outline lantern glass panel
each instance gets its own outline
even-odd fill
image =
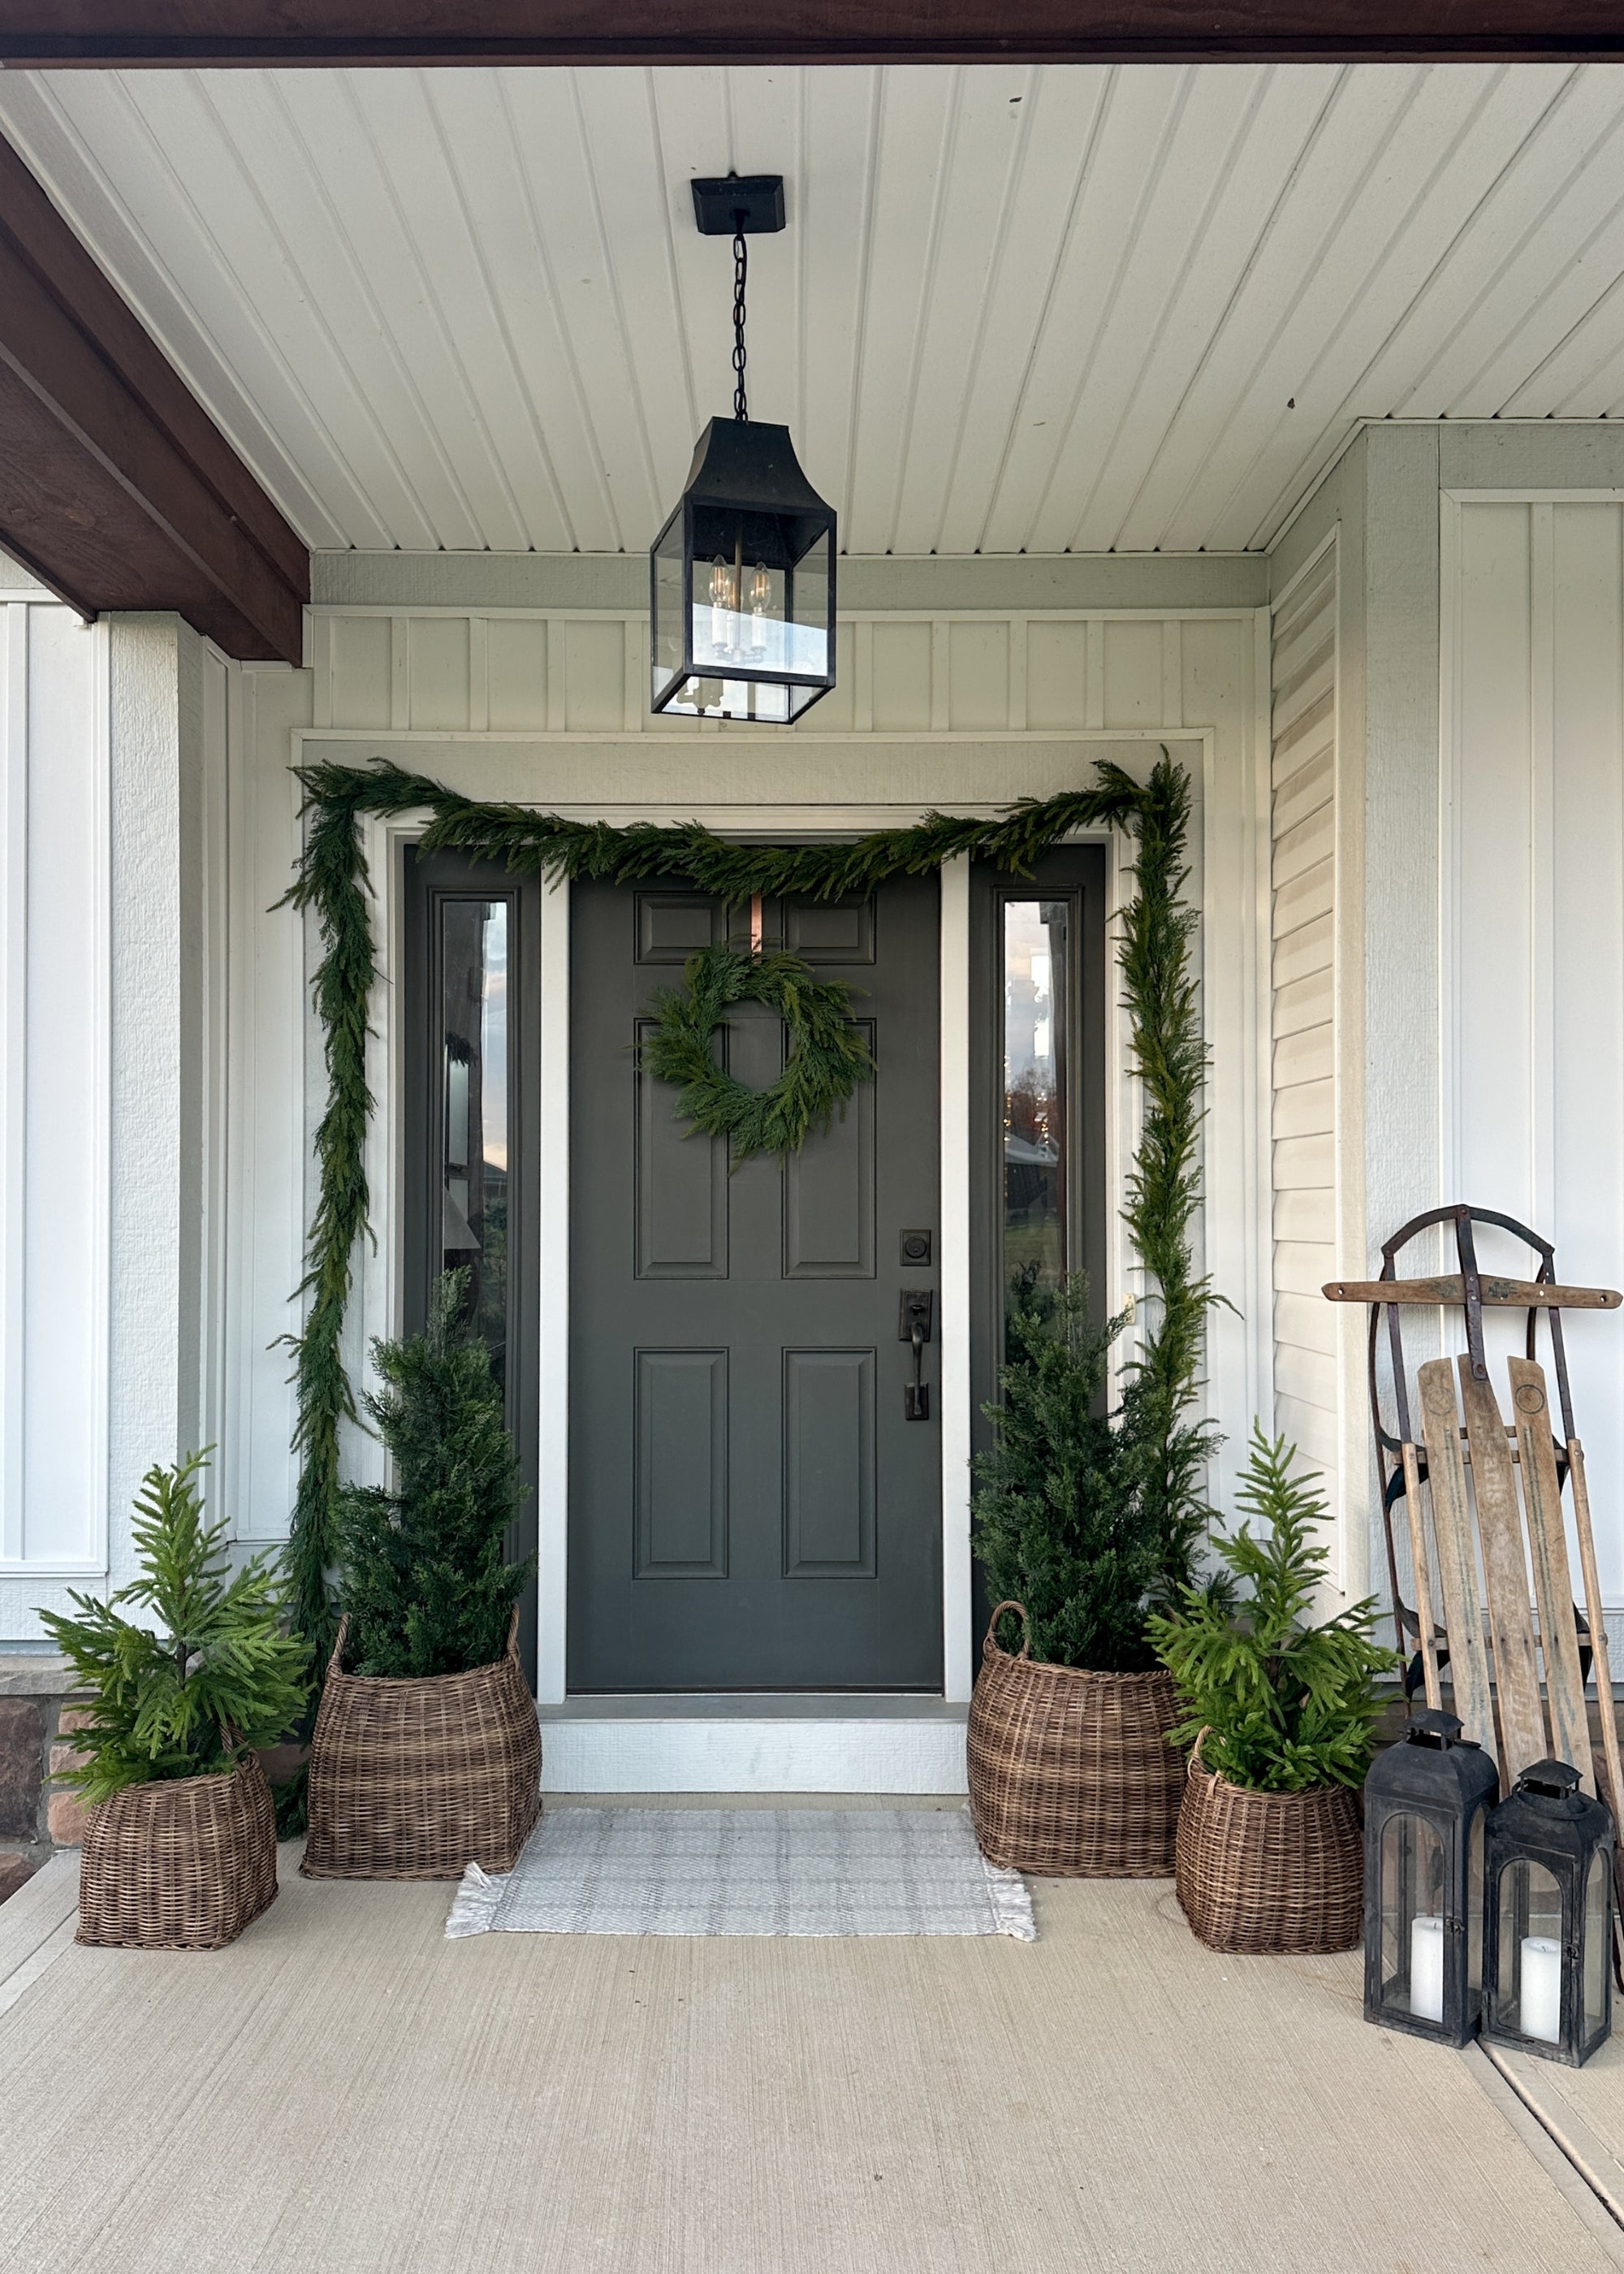
[[[1441,2022],[1443,2013],[1447,1901],[1445,1890],[1443,1847],[1436,1828],[1421,1818],[1407,1812],[1392,1816],[1383,1828],[1381,1865],[1383,2007],[1410,2012],[1427,2021]]]
[[[718,555],[706,562],[695,561],[692,612],[692,651],[695,670],[724,675],[742,671],[826,675],[827,640],[823,623],[809,628],[793,615],[800,574],[741,553],[732,560]]]
[[[797,563],[791,579],[786,612],[790,618],[786,667],[793,673],[827,679],[832,677],[834,660],[831,649],[831,532],[825,529]]]
[[[673,713],[783,724],[796,717],[806,704],[796,699],[802,691],[779,683],[710,677],[693,676],[687,679],[665,708]],[[813,699],[820,690],[807,690],[807,700]]]
[[[656,704],[684,666],[684,516],[679,511],[662,531],[653,550],[653,616],[650,670],[652,699]]]
[[[1480,1895],[1484,1884],[1485,1814],[1480,1809],[1473,1819],[1470,1841],[1467,1886],[1470,1893],[1467,1913],[1468,1980],[1474,2004],[1480,1999],[1483,1984],[1484,1911]]]
[[[1603,1852],[1592,1856],[1587,1879],[1584,1899],[1583,2013],[1583,2035],[1587,2043],[1603,2026],[1607,2015],[1607,1989],[1605,1969],[1611,1946],[1610,1860]]]
[[[1500,1939],[1498,2018],[1500,2029],[1551,2044],[1561,2042],[1561,1984],[1564,1949],[1561,1893],[1555,1879],[1542,1864],[1519,1858],[1501,1868],[1498,1894]]]
[[[692,661],[695,675],[672,707],[722,716],[746,717],[783,722],[798,715],[823,689],[752,685],[754,674],[769,673],[825,681],[831,677],[831,533],[823,531],[798,561],[791,561],[779,531],[770,523],[751,526],[760,517],[740,516],[730,544],[705,555],[695,550],[690,611]],[[709,542],[718,537],[713,516],[701,532]]]

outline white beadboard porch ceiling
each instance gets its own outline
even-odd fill
[[[840,509],[843,550],[864,553],[1244,550],[1265,547],[1361,418],[1599,418],[1624,405],[1624,66],[1197,66],[4,73],[3,127],[312,547],[640,551],[678,493],[698,429],[730,405],[729,245],[696,236],[687,184],[695,173],[783,171],[790,227],[753,245],[749,331],[754,411],[791,424],[808,473]]]

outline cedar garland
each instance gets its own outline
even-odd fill
[[[357,1415],[341,1344],[357,1242],[369,1228],[364,1145],[372,1103],[364,1066],[368,1010],[376,974],[360,817],[427,810],[423,850],[455,849],[525,874],[629,883],[678,875],[733,906],[759,895],[823,899],[871,891],[893,876],[928,873],[966,854],[1019,875],[1072,829],[1109,825],[1137,839],[1136,895],[1124,914],[1119,963],[1147,1111],[1124,1216],[1139,1259],[1155,1283],[1161,1303],[1134,1365],[1158,1412],[1161,1453],[1155,1486],[1170,1551],[1198,1534],[1204,1517],[1195,1486],[1214,1435],[1193,1419],[1205,1314],[1219,1299],[1193,1268],[1190,1229],[1201,1196],[1197,1149],[1207,1059],[1190,950],[1197,916],[1182,900],[1191,799],[1188,778],[1164,751],[1146,784],[1103,760],[1091,786],[1046,800],[1023,799],[991,819],[932,813],[918,825],[841,843],[772,847],[725,840],[703,827],[574,822],[520,805],[475,801],[382,760],[360,768],[324,762],[297,769],[305,796],[306,838],[287,903],[314,912],[322,952],[313,986],[330,1094],[315,1137],[319,1192],[298,1297],[309,1303],[302,1330],[288,1338],[295,1358],[300,1475],[289,1543],[295,1624],[325,1663],[335,1628],[328,1587],[340,1478],[340,1427]]]

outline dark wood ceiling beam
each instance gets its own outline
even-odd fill
[[[0,61],[34,65],[240,64],[607,64],[1175,61],[1271,59],[1416,61],[1605,58],[1624,55],[1624,15],[1616,0],[0,0]]]
[[[238,659],[300,661],[309,553],[12,149],[0,139],[0,546],[87,616],[117,609],[175,610]]]

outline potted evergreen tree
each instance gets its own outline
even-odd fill
[[[1305,1954],[1347,1949],[1360,1940],[1363,1913],[1363,1843],[1358,1796],[1376,1745],[1374,1726],[1382,1705],[1377,1681],[1401,1665],[1395,1653],[1375,1642],[1376,1603],[1368,1598],[1324,1623],[1310,1618],[1327,1556],[1314,1535],[1327,1519],[1324,1499],[1293,1469],[1297,1448],[1267,1438],[1256,1422],[1238,1501],[1250,1520],[1214,1545],[1229,1572],[1249,1590],[1239,1604],[1218,1602],[1186,1588],[1178,1607],[1151,1618],[1150,1636],[1175,1682],[1184,1711],[1174,1741],[1193,1745],[1177,1837],[1177,1893],[1194,1933],[1216,1950]]]
[[[522,1498],[516,1462],[486,1350],[463,1327],[468,1272],[447,1272],[434,1285],[425,1333],[372,1346],[381,1387],[365,1404],[391,1458],[393,1487],[346,1487],[339,1510],[339,1628],[312,1738],[306,1845],[300,1869],[308,1877],[455,1879],[471,1861],[493,1872],[511,1870],[540,1811],[538,1718],[517,1657],[518,1599],[533,1566],[506,1562],[505,1538]]]
[[[82,1847],[77,1939],[80,1943],[167,1950],[219,1948],[230,1942],[276,1897],[277,1867],[273,1801],[255,1747],[271,1743],[304,1708],[305,1645],[287,1634],[282,1585],[260,1558],[231,1574],[225,1522],[207,1525],[198,1484],[207,1454],[147,1472],[132,1530],[142,1575],[107,1602],[72,1593],[73,1615],[41,1612],[42,1622],[91,1702],[74,1737],[82,1765],[62,1774],[91,1804]]]
[[[1077,1276],[1052,1292],[1025,1280],[1011,1290],[1001,1403],[985,1409],[997,1427],[993,1449],[975,1460],[974,1549],[996,1605],[989,1624],[970,1710],[967,1742],[971,1806],[981,1849],[994,1864],[1043,1874],[1164,1877],[1172,1871],[1184,1766],[1166,1741],[1179,1715],[1171,1681],[1158,1663],[1147,1629],[1152,1603],[1189,1579],[1199,1523],[1188,1489],[1169,1489],[1169,1458],[1186,1484],[1203,1432],[1174,1430],[1177,1414],[1153,1376],[1131,1367],[1120,1408],[1105,1410],[1109,1352],[1127,1314],[1097,1326],[1090,1321],[1086,1283]],[[1005,1620],[1019,1622],[1019,1654],[1003,1646]]]

